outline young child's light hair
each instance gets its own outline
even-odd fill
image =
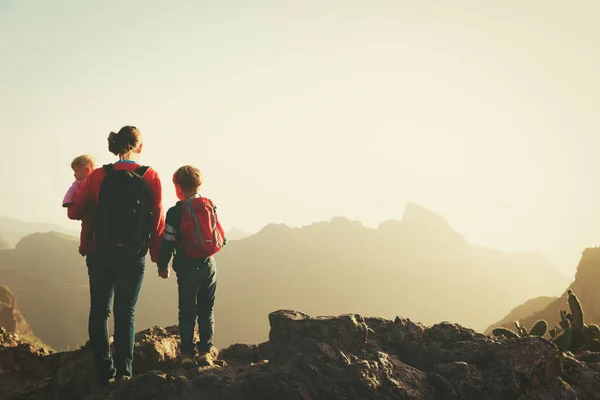
[[[81,167],[89,167],[94,170],[94,164],[95,164],[94,160],[90,155],[86,154],[74,158],[71,164],[71,168],[74,169]]]
[[[173,183],[180,186],[184,191],[190,191],[197,190],[201,186],[203,182],[203,178],[201,172],[198,168],[188,165],[180,167],[174,174],[173,177]]]

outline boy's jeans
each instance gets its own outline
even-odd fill
[[[102,380],[110,379],[115,373],[116,366],[116,376],[132,376],[132,368],[134,341],[134,313],[144,274],[145,264],[145,257],[125,258],[110,258],[99,252],[89,253],[86,259],[90,285],[90,296],[91,302],[89,320],[89,335],[97,370]],[[114,362],[110,352],[107,322],[113,298],[114,294]]]
[[[181,341],[181,350],[183,354],[193,355],[197,349],[198,353],[208,353],[213,345],[214,329],[214,307],[217,283],[216,263],[213,257],[207,259],[187,264],[176,269],[179,299],[179,329]],[[200,340],[194,349],[194,333],[197,317]]]

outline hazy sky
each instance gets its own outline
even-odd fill
[[[0,188],[0,215],[72,225],[59,203],[72,180],[71,158],[88,151],[101,163],[113,160],[107,149],[107,133],[129,123],[138,126],[146,138],[142,162],[151,165],[162,175],[166,206],[175,202],[170,176],[177,167],[190,162],[203,170],[206,180],[205,193],[216,200],[224,225],[254,232],[271,221],[298,226],[340,215],[374,226],[386,219],[401,218],[405,202],[414,201],[440,213],[471,242],[508,250],[539,250],[564,270],[571,273],[584,247],[600,245],[600,38],[599,1],[378,1],[374,0],[264,1],[54,1],[0,0]]]

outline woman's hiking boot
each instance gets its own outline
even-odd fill
[[[193,355],[187,354],[182,354],[181,361],[182,366],[186,368],[191,368],[196,366],[196,363],[194,359]]]
[[[219,352],[217,348],[215,347],[211,347],[208,352],[199,353],[197,357],[197,364],[200,366],[210,366],[214,365],[214,361],[217,359]]]

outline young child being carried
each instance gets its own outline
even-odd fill
[[[92,157],[86,154],[74,158],[71,164],[71,168],[73,169],[74,173],[75,180],[71,186],[66,193],[63,200],[62,207],[68,208],[72,203],[74,197],[84,181],[95,168],[95,163]]]
[[[216,208],[210,199],[201,196],[199,191],[203,181],[200,170],[192,166],[183,166],[174,173],[173,181],[179,201],[167,211],[165,228],[158,266],[159,277],[166,279],[170,276],[169,264],[174,253],[172,265],[177,277],[178,289],[179,324],[181,359],[183,366],[196,366],[195,356],[197,351],[199,364],[210,365],[219,352],[213,345],[214,337],[214,309],[217,281],[216,263],[213,257],[226,243],[225,235],[217,217]],[[197,317],[200,341],[194,344],[194,336]]]

